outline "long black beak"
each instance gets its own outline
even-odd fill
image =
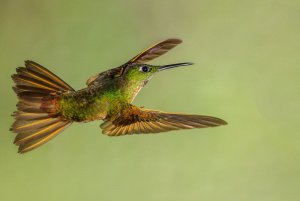
[[[190,62],[187,62],[183,63],[179,63],[166,65],[159,67],[159,71],[166,70],[167,69],[183,66],[187,66],[192,65],[194,64]]]

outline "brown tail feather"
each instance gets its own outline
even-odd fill
[[[15,111],[17,112],[14,112],[12,116],[14,116],[14,117],[19,119],[20,120],[26,120],[28,121],[33,120],[37,120],[47,118],[50,116],[46,113],[32,113],[19,111]]]
[[[35,130],[35,132],[28,132],[22,133],[18,135],[17,136],[14,142],[17,145],[19,145],[19,149],[18,152],[20,153],[24,153],[29,151],[45,143],[54,137],[72,123],[68,122],[63,122],[59,121],[51,124],[46,127],[39,129]]]
[[[71,122],[60,117],[56,107],[56,101],[60,94],[70,91],[74,91],[75,90],[58,77],[42,66],[32,61],[25,61],[25,67],[21,67],[17,68],[17,73],[12,76],[12,78],[17,85],[13,88],[18,97],[19,101],[17,105],[17,111],[12,115],[15,117],[15,121],[10,129],[17,134],[14,143],[19,146],[19,153],[25,153],[43,144],[51,139],[73,122]]]

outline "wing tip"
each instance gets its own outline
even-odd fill
[[[164,41],[167,42],[171,42],[177,44],[179,44],[183,42],[183,40],[178,38],[170,38]]]
[[[31,60],[27,59],[25,60],[24,61],[25,65],[30,64],[30,63],[37,64],[37,63]]]
[[[219,121],[215,123],[219,123],[220,127],[222,125],[228,125],[228,122],[224,120],[219,118],[214,118]]]

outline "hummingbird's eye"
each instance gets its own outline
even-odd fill
[[[151,71],[151,68],[147,66],[141,66],[139,70],[142,72],[146,72],[144,73],[149,72]]]

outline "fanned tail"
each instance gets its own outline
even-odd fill
[[[17,134],[14,143],[19,146],[19,153],[25,153],[45,143],[54,137],[72,123],[71,121],[63,119],[59,114],[57,110],[57,98],[63,93],[70,91],[74,91],[75,90],[58,77],[42,66],[32,61],[25,61],[25,67],[19,67],[16,74],[12,75],[12,78],[16,84],[13,88],[18,97],[19,101],[17,104],[17,111],[13,113],[15,121],[10,129]]]

